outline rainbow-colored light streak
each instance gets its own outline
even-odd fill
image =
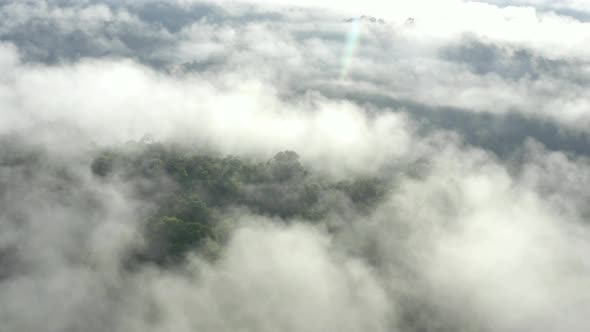
[[[360,28],[361,24],[359,19],[355,19],[351,21],[351,28],[347,36],[346,42],[345,49],[341,62],[340,79],[345,79],[347,76],[351,66],[352,59],[354,55],[356,49],[359,43]]]

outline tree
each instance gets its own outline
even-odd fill
[[[91,164],[91,168],[92,172],[96,175],[102,176],[103,177],[109,174],[113,169],[113,160],[111,155],[106,153],[99,156],[93,160]]]
[[[269,162],[270,169],[272,177],[277,181],[281,182],[295,178],[300,178],[304,177],[307,173],[305,169],[300,163],[298,154],[292,151],[284,151],[276,154]]]
[[[163,262],[181,259],[190,249],[196,249],[202,244],[204,240],[211,237],[211,229],[202,223],[196,222],[187,222],[177,217],[165,216],[150,224],[148,238],[150,247],[151,255],[157,261]]]
[[[206,224],[209,223],[210,215],[209,210],[206,203],[201,200],[197,194],[190,194],[188,195],[179,197],[175,203],[172,211],[175,216],[182,219],[190,222],[194,222]]]

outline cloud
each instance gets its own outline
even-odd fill
[[[565,15],[563,10],[585,11],[583,3],[573,2],[558,6],[540,2],[498,3],[451,1],[385,4],[381,2],[343,3],[336,8],[332,2],[271,2],[183,1],[170,2],[112,1],[0,2],[0,169],[0,319],[8,331],[34,330],[63,331],[277,331],[342,331],[584,330],[590,299],[582,290],[590,286],[590,263],[587,258],[589,180],[587,91],[589,54],[582,46],[589,35],[588,22]],[[142,222],[155,204],[134,193],[135,182],[116,178],[99,182],[90,172],[90,162],[97,149],[139,140],[147,134],[157,141],[172,142],[209,152],[265,160],[280,150],[296,150],[305,166],[321,179],[338,180],[359,176],[376,176],[386,189],[385,199],[364,214],[347,207],[351,203],[333,193],[320,198],[332,210],[316,222],[275,219],[238,209],[222,211],[222,220],[235,226],[218,260],[211,262],[195,253],[184,263],[171,269],[152,265],[128,266],[132,250],[143,247]],[[345,43],[352,24],[359,24],[360,38],[347,70],[342,70]],[[367,14],[384,19],[384,23],[352,19]]]
[[[489,0],[484,2],[502,6],[530,6],[542,11],[549,11],[557,13],[561,15],[569,16],[583,22],[587,22],[589,17],[590,7],[587,2],[580,0],[570,0],[555,2],[556,1],[533,0],[518,0],[514,1],[498,0]]]
[[[548,330],[575,330],[583,326],[589,297],[576,291],[588,283],[589,266],[587,258],[579,253],[588,249],[584,240],[588,235],[587,223],[575,221],[583,219],[580,209],[563,209],[569,204],[559,199],[568,196],[568,185],[550,187],[543,193],[533,179],[546,183],[540,176],[544,179],[559,179],[564,169],[557,167],[539,169],[538,158],[525,161],[525,177],[512,175],[490,155],[477,150],[463,150],[450,146],[431,159],[429,171],[419,179],[406,178],[399,182],[390,200],[376,210],[370,222],[349,224],[350,230],[342,235],[345,247],[358,249],[361,255],[369,255],[391,287],[392,296],[400,303],[402,330],[411,330],[420,326],[434,326],[442,330],[472,329],[483,330],[491,329],[506,331],[533,329]],[[583,161],[569,160],[563,156],[548,157],[545,152],[537,151],[537,157],[565,167],[583,167]],[[570,308],[566,315],[558,308]]]
[[[334,255],[330,249],[329,238],[315,229],[299,225],[283,228],[264,221],[259,221],[236,232],[223,260],[213,267],[207,267],[195,261],[185,276],[173,274],[148,274],[141,280],[155,298],[161,311],[155,323],[132,319],[125,329],[133,331],[164,331],[172,329],[179,331],[201,330],[208,331],[273,331],[279,329],[287,331],[314,331],[320,329],[358,331],[367,329],[383,331],[393,316],[386,295],[367,267],[358,261]]]
[[[126,2],[119,5],[85,4],[62,8],[51,2],[4,5],[3,38],[17,45],[23,59],[53,63],[76,61],[88,57],[131,58],[161,70],[191,70],[218,75],[238,75],[261,80],[280,87],[282,95],[294,90],[326,90],[338,86],[345,91],[350,89],[383,94],[395,99],[407,99],[433,107],[444,106],[494,114],[520,113],[546,121],[557,122],[570,130],[583,131],[588,125],[586,111],[588,103],[583,93],[588,82],[588,55],[579,47],[588,37],[588,24],[550,13],[538,12],[532,7],[499,7],[485,3],[449,1],[428,13],[412,7],[413,15],[405,7],[384,25],[365,23],[361,25],[359,46],[351,61],[346,82],[341,81],[344,46],[349,27],[343,20],[346,14],[324,13],[265,4],[259,7],[240,3],[186,3],[182,5]],[[397,12],[399,5],[392,4],[378,13]],[[404,24],[410,16],[417,22],[410,26]],[[153,15],[157,7],[160,15]],[[83,25],[79,17],[86,17]]]
[[[2,103],[7,107],[6,116],[12,120],[1,130],[5,132],[58,122],[77,128],[99,145],[138,139],[147,134],[163,139],[184,138],[193,141],[207,142],[224,153],[249,153],[264,155],[285,148],[307,151],[308,158],[323,162],[328,170],[337,164],[354,171],[378,169],[387,157],[407,153],[411,128],[403,115],[385,113],[370,117],[359,107],[349,102],[328,99],[312,94],[292,102],[282,102],[276,90],[259,80],[243,81],[231,78],[219,80],[198,77],[174,78],[130,62],[88,61],[71,66],[59,67],[20,67],[13,72],[13,78],[2,87],[3,95]],[[381,145],[385,154],[380,155],[375,152]],[[17,107],[10,105],[14,99],[20,100]],[[331,125],[336,125],[341,129],[333,130]],[[394,147],[385,142],[395,142]]]

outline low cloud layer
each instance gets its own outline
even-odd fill
[[[590,36],[586,5],[580,2],[432,1],[418,5],[344,4],[338,8],[328,2],[300,3],[201,1],[0,1],[0,248],[0,318],[6,331],[378,331],[580,331],[588,327],[590,271],[587,199],[590,195],[589,102],[585,92],[590,80],[590,55],[582,46]],[[174,177],[148,178],[96,175],[94,162],[102,150],[124,151],[130,155],[161,143],[184,151],[254,160],[262,165],[279,151],[296,151],[308,177],[327,188],[315,197],[322,212],[314,218],[275,215],[248,207],[242,202],[213,211],[226,237],[213,259],[197,248],[175,265],[153,264],[134,257],[150,243],[144,229],[147,217],[163,203],[159,197],[178,189]],[[373,178],[384,188],[377,202],[360,207],[344,194],[346,180]],[[287,196],[297,185],[278,181],[256,189]],[[136,167],[150,170],[157,158]]]

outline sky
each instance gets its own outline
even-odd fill
[[[590,179],[590,50],[590,6],[586,1],[500,0],[478,1],[367,1],[93,0],[0,0],[0,199],[0,320],[8,331],[351,331],[580,331],[587,329],[590,301],[589,215]],[[89,171],[89,156],[95,148],[115,146],[146,138],[195,146],[221,154],[266,159],[283,150],[296,150],[306,168],[335,181],[357,176],[376,176],[388,184],[388,196],[366,216],[343,208],[315,225],[298,220],[281,220],[241,210],[228,212],[226,219],[240,221],[220,261],[210,262],[195,253],[179,270],[150,267],[131,273],[119,266],[129,249],[143,245],[138,212],[149,203],[131,194],[130,183],[97,181]],[[13,167],[12,161],[31,150],[47,152],[34,170]],[[64,168],[78,181],[77,188],[59,191]]]

